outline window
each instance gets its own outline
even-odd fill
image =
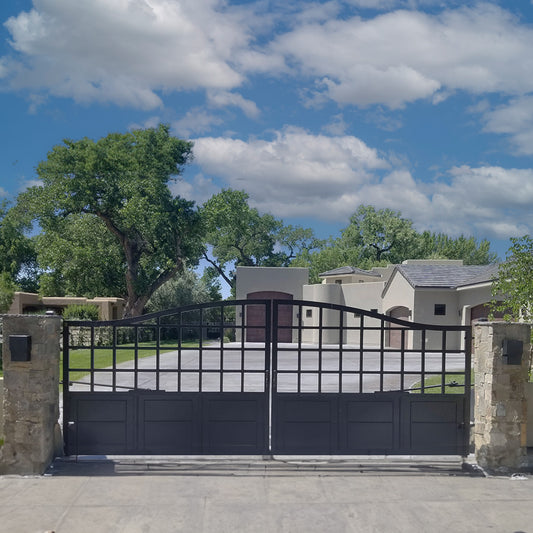
[[[434,309],[434,315],[437,315],[442,316],[446,315],[446,305],[444,304],[435,304]]]
[[[306,312],[306,318],[312,318],[312,309],[307,309]]]
[[[342,280],[340,279],[336,279],[335,282],[335,284],[341,285],[342,284]]]

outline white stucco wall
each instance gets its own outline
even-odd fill
[[[237,267],[236,272],[236,299],[246,299],[248,294],[260,291],[273,291],[284,292],[292,295],[294,299],[302,299],[303,293],[303,286],[308,283],[309,277],[307,268],[258,267],[257,267]]]
[[[344,305],[344,297],[342,289],[342,285],[334,284],[318,284],[314,285],[305,285],[303,288],[303,299],[312,301]],[[319,311],[317,307],[304,307],[302,310],[302,324],[306,327],[318,328],[320,321]],[[322,314],[322,326],[338,325],[339,320],[337,311],[324,310]],[[319,333],[318,329],[303,329],[302,341],[308,343],[318,343],[319,337]],[[338,343],[339,339],[338,332],[332,331],[324,330],[322,340],[325,343]],[[310,318],[306,315],[310,313]]]
[[[426,324],[445,325],[460,325],[462,310],[458,304],[458,296],[455,290],[449,289],[428,289],[420,288],[416,291],[415,298],[414,313],[412,318],[414,322]],[[442,348],[442,333],[437,331],[427,331],[426,343],[426,347],[438,349]],[[460,349],[461,345],[461,340],[464,335],[462,332],[447,332],[447,349]],[[446,307],[446,315],[435,315],[435,304],[444,304]],[[416,348],[420,347],[420,335],[415,335],[413,347]]]
[[[391,310],[397,307],[407,307],[412,313],[415,301],[415,292],[413,288],[402,275],[396,272],[393,277],[384,295],[383,294],[382,309],[384,314],[390,314]]]
[[[482,285],[457,289],[458,300],[458,304],[461,308],[462,312],[461,321],[461,325],[469,325],[471,320],[470,309],[478,305],[488,303],[493,299],[490,283]]]

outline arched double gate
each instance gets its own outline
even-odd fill
[[[468,454],[469,442],[470,357],[471,335],[470,327],[415,324],[360,309],[308,301],[286,300],[240,300],[190,306],[127,320],[107,322],[65,321],[63,341],[64,445],[67,455],[104,454],[278,454],[355,455],[368,454]],[[390,337],[401,339],[394,347],[388,347]],[[258,323],[257,316],[264,316],[264,323]]]

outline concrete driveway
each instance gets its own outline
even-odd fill
[[[244,370],[243,382],[245,392],[264,392],[265,354],[263,344],[247,342],[243,349],[240,343],[225,344],[222,351],[216,343],[206,347],[201,353],[201,365],[204,372],[199,373],[200,353],[195,349],[183,349],[180,360],[177,351],[162,353],[159,357],[159,390],[178,391],[178,360],[181,368],[181,391],[197,392],[201,378],[204,392],[232,392],[241,390],[241,366]],[[302,392],[317,392],[320,378],[322,392],[339,392],[339,381],[342,380],[343,392],[359,392],[359,372],[361,365],[364,372],[362,392],[373,392],[380,389],[381,354],[367,350],[361,355],[358,347],[344,345],[342,352],[342,378],[339,374],[340,356],[338,348],[323,347],[321,365],[319,371],[319,351],[315,345],[304,345],[300,362],[294,345],[281,344],[277,354],[277,392],[293,392],[297,390],[298,368],[301,374],[300,385]],[[383,390],[397,390],[401,388],[400,376],[392,372],[400,372],[402,363],[399,352],[384,352],[383,357]],[[150,356],[138,359],[137,388],[156,390],[156,373],[157,357]],[[422,357],[420,353],[406,353],[404,357],[404,390],[421,381]],[[120,391],[135,387],[134,362],[130,361],[117,365],[116,384]],[[95,391],[112,391],[113,375],[108,369],[95,372]],[[424,366],[425,374],[442,372],[443,358],[441,353],[426,353]],[[445,367],[447,372],[462,371],[464,367],[464,354],[446,354]],[[89,390],[90,377],[85,377],[70,390]]]
[[[312,461],[208,460],[198,461],[170,458],[128,460],[124,459],[93,462],[56,462],[46,476],[37,477],[0,476],[0,533],[230,533],[403,533],[420,532],[443,533],[513,533],[533,531],[533,480],[526,476],[482,477],[463,471],[460,464],[433,459],[431,463],[401,460],[376,459],[372,461]]]

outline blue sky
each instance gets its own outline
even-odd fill
[[[255,1],[185,0],[12,0],[0,3],[0,195],[11,200],[36,179],[34,168],[52,147],[66,138],[99,137],[115,132],[167,122],[175,135],[195,141],[195,159],[173,191],[201,204],[224,186],[248,191],[252,205],[289,223],[313,227],[320,238],[338,234],[360,203],[398,210],[419,229],[487,238],[503,258],[511,237],[533,232],[533,5],[529,0],[480,2],[421,0]]]

